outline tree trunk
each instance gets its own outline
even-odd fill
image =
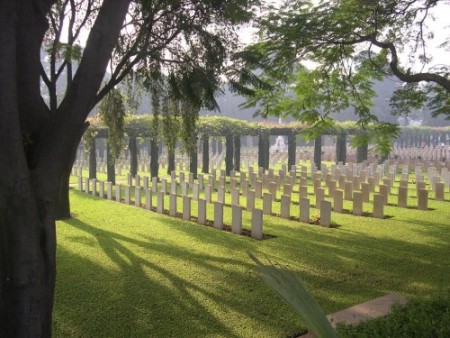
[[[75,145],[71,152],[71,158],[63,172],[59,187],[58,203],[56,209],[55,214],[56,220],[61,220],[71,218],[70,206],[69,191],[69,184],[71,172],[74,163],[76,159],[77,150],[81,140],[82,136],[89,125],[90,124],[86,122],[79,134],[78,138],[78,142],[74,143]]]
[[[288,134],[288,169],[289,171],[294,164],[295,166],[296,158],[296,135],[292,132]]]
[[[322,151],[322,136],[318,136],[315,140],[314,145],[314,163],[318,171],[319,170],[321,169]]]
[[[233,136],[228,134],[227,136],[226,134],[226,141],[225,148],[226,146],[225,162],[225,166],[226,176],[229,176],[231,171],[233,168],[233,154],[234,150],[233,141]]]
[[[159,162],[159,152],[158,141],[153,139],[150,142],[150,163],[151,177],[158,177],[159,165],[158,160]]]
[[[203,148],[202,157],[202,173],[209,173],[209,137],[207,134],[203,134],[202,137]]]
[[[72,151],[79,141],[79,136],[104,75],[113,47],[116,42],[131,0],[105,0],[91,31],[72,87],[63,100],[56,114],[51,115],[40,95],[40,54],[42,41],[48,26],[47,15],[55,0],[16,1],[12,0],[1,0],[0,5],[0,21],[2,25],[0,32],[0,152],[0,240],[0,338],[51,337],[52,310],[56,271],[56,239],[55,216],[61,185],[71,163]]]
[[[233,167],[235,171],[240,171],[241,152],[241,140],[240,136],[235,136],[234,139],[234,167]]]
[[[138,153],[137,144],[137,138],[133,136],[134,137],[129,137],[129,141],[130,161],[130,172],[133,177],[137,176],[138,170],[138,156],[137,151]]]
[[[89,179],[96,179],[96,167],[97,163],[96,158],[96,139],[94,138],[90,141],[89,150]]]

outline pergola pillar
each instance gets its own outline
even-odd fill
[[[357,163],[361,163],[368,159],[368,143],[366,143],[357,147],[356,156]]]
[[[159,167],[159,149],[158,140],[154,139],[150,139],[150,167],[151,177],[158,177]]]
[[[202,137],[202,151],[203,149],[202,156],[202,173],[209,173],[209,137],[207,134],[203,134]]]
[[[241,140],[240,136],[235,136],[234,139],[234,165],[233,167],[235,171],[240,171],[240,167],[241,151]]]
[[[106,157],[107,177],[107,181],[111,182],[114,186],[116,182],[115,181],[116,176],[115,173],[115,160],[112,155],[111,150],[109,143],[110,142],[106,142]]]
[[[96,156],[96,140],[97,139],[93,138],[92,139],[89,143],[89,179],[96,179],[96,163],[97,165]]]
[[[296,135],[292,132],[291,131],[288,135],[288,167],[289,171],[290,169],[294,164],[295,166],[296,154]]]
[[[322,137],[321,135],[314,139],[314,163],[317,169],[320,170],[321,168],[322,150]]]
[[[233,136],[229,134],[227,134],[225,138],[225,142],[226,152],[225,157],[226,175],[229,176],[231,171],[233,168],[233,157],[234,149],[233,140]]]
[[[130,173],[133,177],[137,175],[138,168],[137,151],[137,138],[134,136],[130,136],[129,139],[130,162]]]
[[[194,179],[197,179],[198,169],[198,137],[196,133],[195,132],[192,136],[191,143],[196,146],[192,146],[191,151],[189,157],[189,168],[191,174],[192,172]]]
[[[343,134],[337,134],[336,141],[336,163],[341,162],[344,164],[346,163],[346,154],[347,138],[346,134],[341,133]]]
[[[264,169],[268,169],[269,164],[270,148],[269,133],[261,130],[259,135],[258,144],[258,166],[264,168]]]

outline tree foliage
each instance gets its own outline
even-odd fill
[[[98,116],[108,128],[108,137],[107,139],[113,162],[119,157],[124,145],[125,130],[124,129],[126,112],[123,94],[117,89],[112,89],[101,102],[98,112]]]
[[[378,119],[371,112],[372,100],[375,94],[372,88],[373,80],[380,80],[386,76],[392,76],[407,84],[394,95],[391,103],[394,114],[407,114],[414,108],[420,108],[426,103],[434,109],[434,114],[449,114],[449,94],[450,90],[449,65],[433,66],[431,53],[428,49],[433,42],[434,36],[429,24],[437,10],[449,9],[450,1],[420,0],[381,1],[359,0],[337,1],[288,1],[281,4],[270,4],[263,10],[259,20],[260,32],[260,41],[237,55],[243,60],[248,68],[254,70],[261,80],[267,83],[266,87],[256,86],[254,81],[248,81],[254,87],[247,105],[259,106],[261,114],[288,115],[309,123],[318,133],[323,127],[319,124],[330,124],[329,114],[352,106],[359,118],[358,124],[363,128]],[[381,139],[377,133],[373,140],[381,142],[380,149],[386,149],[387,140],[391,140],[399,132],[394,126],[382,123],[377,131],[387,133]],[[448,48],[449,37],[445,36],[441,48]]]

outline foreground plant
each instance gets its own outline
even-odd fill
[[[265,265],[250,252],[247,253],[258,266],[261,277],[267,285],[271,288],[290,305],[291,305],[298,314],[304,321],[309,331],[315,334],[319,338],[330,338],[337,337],[336,333],[327,318],[323,310],[314,297],[308,290],[302,280],[293,272],[288,270],[282,266],[277,267],[271,263],[269,265]]]

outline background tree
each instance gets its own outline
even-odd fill
[[[124,127],[126,112],[123,94],[117,89],[113,89],[102,100],[97,113],[101,121],[105,124],[108,129],[107,146],[107,169],[108,181],[115,184],[115,163],[124,147],[124,142],[125,132]]]
[[[219,76],[228,54],[228,47],[234,46],[232,25],[250,19],[249,1],[134,1],[129,0],[73,1],[39,0],[27,1],[0,0],[0,45],[0,135],[2,146],[0,150],[0,274],[0,337],[50,337],[56,266],[55,256],[56,246],[55,212],[61,185],[66,184],[77,146],[86,127],[86,118],[94,105],[130,73],[139,74],[150,83],[158,74],[155,65],[163,65],[176,95],[192,97],[203,106],[214,106],[214,92],[220,83]],[[73,25],[69,25],[73,39],[63,48],[69,77],[72,56],[76,55],[75,33],[84,21],[89,34],[85,46],[79,58],[79,65],[69,78],[66,91],[59,97],[51,97],[47,105],[42,94],[40,84],[41,77],[51,92],[59,70],[49,77],[41,63],[41,48],[61,41],[64,14]],[[115,69],[103,88],[102,83],[109,62]],[[73,15],[80,15],[87,20],[77,21]],[[57,55],[60,48],[49,48]],[[195,83],[196,90],[192,89],[191,83]],[[213,31],[212,26],[221,28]]]
[[[319,105],[322,112],[327,111],[327,104],[334,101],[332,109],[345,107],[350,103],[356,110],[357,115],[362,125],[379,120],[370,111],[369,94],[373,95],[371,80],[380,80],[385,76],[395,77],[408,85],[398,89],[391,102],[393,114],[408,113],[414,108],[418,109],[427,103],[435,114],[450,114],[450,91],[449,64],[437,65],[432,63],[432,55],[429,49],[434,41],[434,34],[429,25],[437,11],[444,11],[450,9],[450,2],[431,0],[393,1],[346,0],[342,1],[289,1],[279,5],[270,5],[263,9],[259,20],[260,30],[260,42],[251,46],[244,52],[236,55],[244,60],[251,69],[259,69],[256,73],[274,87],[270,93],[275,93],[279,101],[280,86],[284,83],[314,83],[327,91],[311,93],[317,98],[327,100]],[[309,112],[302,117],[310,117],[309,106],[304,94],[295,89],[296,99],[301,105],[298,111]],[[249,92],[257,102],[274,101],[267,93],[263,100],[260,89]],[[311,70],[295,80],[289,74],[305,67]],[[440,50],[444,51],[450,40],[448,35],[443,37]],[[382,124],[379,131],[394,131],[393,127]],[[239,80],[256,84],[248,74]],[[312,92],[305,85],[303,89],[307,94]],[[313,79],[308,79],[308,75],[313,75]],[[387,139],[393,136],[385,135]]]

